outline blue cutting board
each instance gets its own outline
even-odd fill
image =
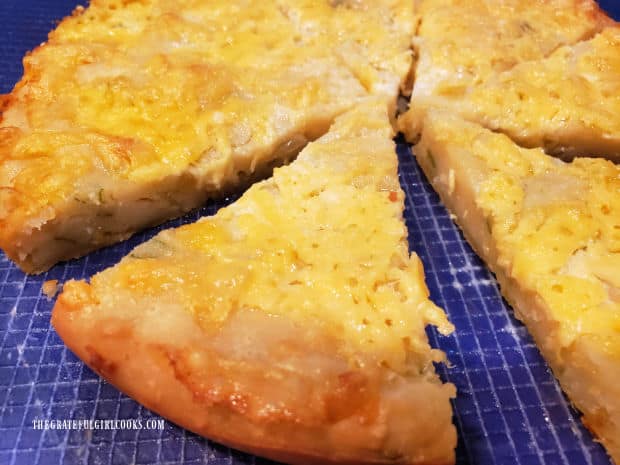
[[[446,309],[457,330],[452,336],[443,337],[430,330],[431,344],[447,352],[451,367],[440,366],[441,377],[457,385],[458,395],[454,402],[455,418],[459,436],[457,463],[474,465],[519,464],[610,465],[602,448],[582,426],[576,412],[571,408],[528,334],[501,297],[495,280],[466,243],[420,171],[408,147],[399,140],[398,148],[401,182],[407,195],[406,216],[411,245],[424,262],[429,287],[434,301]],[[86,278],[115,263],[136,245],[151,237],[160,229],[195,221],[199,217],[215,213],[226,202],[210,203],[199,211],[155,229],[144,232],[123,243],[58,266],[41,276],[27,277],[0,253],[0,465],[43,464],[213,464],[245,464],[270,462],[231,450],[190,433],[166,421],[163,430],[40,430],[32,428],[34,419],[155,419],[159,418],[103,381],[67,350],[49,324],[52,303],[41,292],[41,284],[48,279]],[[45,39],[48,31],[76,5],[76,0],[0,0],[0,92],[8,92],[22,74],[21,56]],[[620,18],[620,1],[601,0],[601,6]]]

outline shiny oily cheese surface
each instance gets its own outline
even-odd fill
[[[461,438],[457,451],[457,463],[497,464],[509,459],[521,464],[552,462],[576,464],[608,464],[604,452],[590,438],[572,414],[523,327],[513,319],[499,297],[492,278],[463,242],[447,215],[417,169],[405,146],[399,145],[400,173],[406,195],[406,217],[414,247],[425,263],[429,287],[435,301],[446,309],[452,321],[456,323],[456,332],[448,338],[432,336],[430,341],[448,352],[452,367],[439,370],[443,377],[455,383],[463,394],[455,399],[456,424]],[[24,415],[89,417],[121,418],[126,416],[152,418],[151,413],[103,382],[66,350],[49,326],[50,303],[40,292],[42,282],[48,279],[85,278],[115,263],[135,246],[154,234],[150,230],[126,242],[54,268],[44,275],[25,277],[4,256],[0,260],[0,349],[2,360],[0,383],[0,412],[3,440],[0,444],[0,459],[9,463],[81,463],[85,460],[100,463],[114,463],[125,458],[139,462],[186,463],[268,463],[208,442],[167,423],[165,431],[119,432],[93,431],[92,437],[82,432],[58,431],[54,434],[30,429]],[[27,0],[22,2],[3,1],[0,17],[6,26],[0,32],[5,47],[0,47],[0,86],[7,93],[21,75],[19,63],[24,53],[42,41],[57,19],[69,13],[75,5],[72,1],[47,2]],[[222,203],[217,202],[168,225],[195,221],[199,216],[212,214]],[[614,2],[604,4],[613,14]],[[464,302],[480,302],[475,308]]]
[[[2,98],[0,128],[0,245],[26,272],[40,272],[59,262],[126,238],[134,232],[178,216],[201,205],[207,198],[224,194],[268,174],[273,167],[291,160],[306,143],[325,132],[335,117],[367,95],[378,95],[393,107],[401,83],[405,80],[411,62],[410,39],[414,26],[411,3],[400,0],[376,2],[294,1],[238,2],[94,0],[87,9],[78,8],[51,32],[46,43],[24,57],[24,75],[12,92]]]
[[[69,348],[102,376],[143,404],[190,430],[238,448],[290,463],[424,464],[453,463],[456,432],[450,417],[454,385],[440,383],[432,363],[444,361],[444,354],[430,347],[424,328],[430,324],[446,335],[454,329],[441,309],[429,300],[422,265],[417,255],[408,253],[406,228],[402,216],[404,200],[397,178],[397,160],[385,101],[373,99],[338,117],[328,133],[307,146],[292,164],[276,169],[271,179],[253,185],[233,204],[198,222],[165,231],[133,250],[117,265],[85,281],[68,281],[57,300],[51,322]]]

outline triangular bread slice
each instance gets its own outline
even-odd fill
[[[209,197],[218,196],[267,174],[275,166],[291,160],[307,142],[323,134],[336,116],[369,95],[381,96],[392,107],[411,66],[410,41],[415,25],[411,0],[335,1],[250,1],[93,0],[87,9],[79,7],[50,34],[48,41],[24,58],[25,75],[10,94],[0,98],[0,248],[26,272],[41,272],[59,262],[126,238],[134,232],[179,215],[202,204]]]
[[[601,156],[616,162],[620,161],[620,27],[608,27],[591,39],[574,45],[561,47],[545,59],[520,63],[509,70],[488,77],[485,82],[469,86],[464,94],[456,96],[436,96],[433,100],[433,105],[448,108],[468,120],[508,135],[519,144],[526,147],[543,147],[547,153],[571,160],[574,156]],[[407,118],[417,119],[422,117],[423,109],[413,106]]]
[[[444,360],[444,353],[430,348],[424,328],[432,323],[444,334],[453,330],[442,310],[430,302],[420,259],[408,253],[407,230],[402,218],[404,194],[399,184],[393,134],[383,101],[368,103],[338,118],[328,134],[307,146],[292,165],[276,169],[272,178],[251,187],[237,202],[193,224],[165,231],[135,249],[117,265],[93,277],[90,283],[68,281],[53,310],[52,323],[70,349],[102,376],[147,407],[192,431],[244,450],[291,463],[452,464],[456,439],[449,399],[456,393],[453,385],[440,383],[432,362]]]
[[[542,149],[525,149],[517,146],[505,135],[494,133],[451,114],[435,110],[428,112],[423,122],[421,137],[414,149],[416,157],[431,183],[462,229],[468,241],[496,275],[503,294],[526,325],[570,400],[583,412],[583,421],[596,435],[616,462],[620,462],[620,167],[600,158],[576,158],[571,164],[545,154]],[[418,138],[417,131],[409,137]]]

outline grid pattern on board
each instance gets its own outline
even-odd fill
[[[459,441],[456,460],[460,464],[520,464],[609,465],[606,454],[579,422],[577,414],[571,409],[528,334],[499,295],[496,282],[465,242],[421,173],[407,146],[401,142],[398,146],[401,182],[407,194],[406,217],[412,247],[423,260],[433,300],[446,309],[457,330],[447,338],[429,330],[432,345],[446,351],[451,366],[437,366],[442,378],[455,384],[459,390],[454,405]],[[155,229],[137,235],[124,243],[95,252],[81,259],[57,266],[41,276],[27,277],[0,253],[0,465],[45,464],[191,464],[230,465],[271,463],[208,441],[167,422],[163,430],[68,431],[64,430],[34,430],[31,423],[35,419],[146,419],[158,417],[104,382],[67,350],[48,323],[53,302],[41,294],[41,284],[48,279],[86,278],[115,263],[136,245],[151,237],[160,229],[194,221],[200,216],[212,214],[226,202],[209,204],[199,211]],[[55,20],[70,12],[77,0],[2,0],[0,9],[0,92],[7,92],[22,73],[19,63],[23,54],[44,39]],[[600,2],[609,11],[620,10],[613,0]]]
[[[464,464],[608,464],[607,455],[582,426],[575,411],[568,405],[550,371],[523,325],[518,322],[501,296],[494,278],[464,240],[425,178],[406,145],[398,144],[401,180],[407,195],[405,216],[409,230],[411,247],[422,258],[432,299],[444,308],[456,329],[455,334],[445,337],[429,331],[432,343],[446,352],[451,367],[438,366],[442,377],[456,385],[458,393],[454,403],[456,424],[459,431],[457,462]]]

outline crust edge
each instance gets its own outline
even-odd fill
[[[52,313],[52,324],[69,349],[97,373],[121,391],[172,422],[197,434],[238,450],[294,465],[371,465],[388,464],[449,465],[455,462],[455,449],[446,452],[444,460],[411,460],[401,457],[394,459],[387,457],[383,460],[373,456],[326,456],[312,452],[314,443],[308,440],[308,435],[294,435],[284,438],[257,435],[261,426],[249,425],[247,419],[229,404],[207,407],[194,399],[186,386],[170,373],[162,371],[152,361],[152,355],[148,346],[141,344],[130,334],[122,332],[111,337],[102,335],[105,331],[83,331],[80,320],[84,311],[96,312],[97,300],[90,285],[84,282],[74,282],[70,292],[60,295]],[[452,436],[456,444],[456,430],[451,423],[448,437]],[[197,419],[209,415],[209,421],[202,424]],[[354,441],[356,432],[352,431],[351,437]],[[136,384],[135,379],[146,380]]]
[[[484,227],[476,227],[476,224],[485,224],[486,220],[483,213],[476,204],[472,192],[474,187],[456,174],[455,184],[466,185],[467,195],[451,196],[448,184],[440,182],[440,174],[448,178],[448,163],[443,159],[444,155],[437,151],[433,151],[433,162],[428,156],[428,151],[419,148],[413,153],[427,179],[439,196],[443,204],[452,215],[452,219],[459,228],[466,240],[495,276],[499,284],[501,292],[512,308],[516,317],[524,323],[539,349],[565,393],[569,396],[568,401],[579,410],[583,424],[592,432],[597,442],[601,442],[614,462],[620,465],[620,445],[615,437],[620,437],[620,425],[613,425],[613,412],[620,412],[620,405],[609,407],[601,403],[598,394],[598,389],[583,389],[578,391],[568,384],[570,379],[592,378],[592,370],[601,373],[620,370],[607,361],[608,367],[604,366],[606,357],[589,342],[580,340],[571,354],[568,350],[559,351],[552,337],[558,323],[548,318],[545,303],[533,293],[522,288],[516,280],[508,275],[497,262],[497,252],[490,234]],[[427,136],[424,129],[427,116],[406,135],[417,143],[425,145]],[[407,133],[407,119],[401,119],[400,128]],[[593,369],[597,359],[600,363]],[[584,397],[589,399],[582,401]]]

